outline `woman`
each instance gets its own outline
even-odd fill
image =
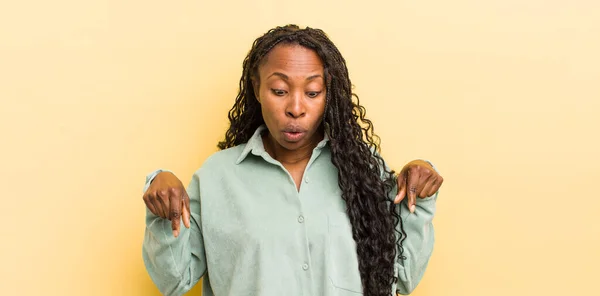
[[[428,162],[417,160],[406,165],[397,177],[377,153],[379,146],[370,121],[365,118],[365,109],[352,99],[351,86],[345,61],[335,46],[321,30],[288,25],[271,30],[256,40],[244,62],[239,94],[229,114],[230,126],[218,152],[209,157],[194,175],[186,193],[179,179],[169,172],[158,171],[148,176],[144,198],[148,210],[143,255],[148,272],[164,295],[181,295],[190,289],[204,276],[203,295],[368,295],[408,294],[413,290],[423,275],[433,248],[433,230],[431,222],[435,211],[435,201],[442,179]]]

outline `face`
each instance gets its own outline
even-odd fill
[[[256,95],[261,106],[263,118],[273,140],[280,146],[288,150],[294,150],[317,144],[322,138],[319,132],[319,128],[324,112],[326,94],[323,65],[319,57],[313,50],[297,45],[277,45],[269,53],[259,67],[259,85],[255,85]]]

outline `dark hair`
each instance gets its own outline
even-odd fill
[[[310,28],[300,29],[296,24],[270,29],[267,33],[255,40],[250,51],[243,62],[243,72],[239,85],[239,91],[234,105],[229,112],[230,126],[226,133],[224,141],[218,144],[219,149],[225,149],[247,142],[258,127],[264,124],[260,106],[256,98],[253,84],[258,78],[258,68],[260,63],[273,47],[279,44],[296,44],[315,51],[322,60],[326,84],[326,104],[323,122],[324,128],[329,136],[333,163],[339,171],[338,179],[343,198],[347,205],[347,211],[352,227],[353,238],[356,243],[360,274],[365,296],[389,296],[392,292],[392,285],[397,279],[394,269],[398,246],[402,253],[402,240],[406,237],[396,208],[389,198],[396,181],[394,172],[386,169],[382,158],[378,155],[380,139],[374,134],[372,122],[365,118],[366,109],[359,104],[358,96],[352,93],[352,88],[345,60],[334,44],[322,30]],[[400,223],[400,236],[397,240],[395,224]]]

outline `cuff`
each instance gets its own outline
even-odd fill
[[[157,170],[156,170],[146,176],[146,181],[143,190],[144,194],[147,191],[150,185],[154,179],[159,173],[164,172],[172,172],[168,170],[159,169]]]

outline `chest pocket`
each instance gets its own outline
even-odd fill
[[[356,248],[356,244],[352,237],[352,229],[348,216],[343,212],[335,212],[328,214],[328,227],[329,235],[328,256],[330,268],[329,267],[330,280],[336,291],[336,295],[342,296],[349,295],[362,295],[362,287],[358,264]]]

